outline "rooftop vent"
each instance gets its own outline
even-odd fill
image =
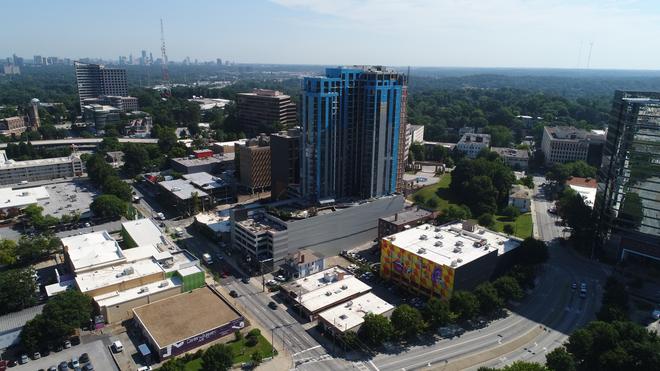
[[[169,283],[168,281],[164,281],[160,283],[159,286],[161,288],[166,287],[170,284]]]
[[[457,261],[458,263],[462,263],[463,261],[463,259],[462,258],[458,258]]]
[[[346,304],[346,307],[350,307],[354,304],[353,303],[352,301],[348,301]]]
[[[344,290],[348,289],[348,286],[344,284],[344,285],[341,286],[341,289]]]
[[[327,296],[331,296],[333,294],[329,291],[328,291],[324,294]]]
[[[450,267],[456,267],[457,265],[457,261],[455,260],[453,260],[450,265],[452,266]]]
[[[434,246],[440,247],[444,245],[443,244],[441,241],[436,241],[434,244]]]
[[[140,288],[140,289],[138,293],[145,293],[149,292],[149,288],[147,287],[144,287]]]
[[[419,254],[423,254],[427,251],[426,250],[425,248],[422,248],[418,249],[417,253]]]
[[[435,232],[440,232],[441,230],[441,228],[439,227],[435,227]]]
[[[422,234],[419,238],[421,240],[427,240],[428,236],[426,234]]]
[[[460,247],[455,247],[453,250],[454,253],[461,253],[462,251]]]
[[[129,275],[134,273],[134,268],[132,267],[127,267],[123,270],[123,274],[125,275]]]
[[[345,320],[349,317],[345,314],[343,314],[339,316],[340,319]]]

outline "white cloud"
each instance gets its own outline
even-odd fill
[[[416,64],[440,65],[577,67],[580,43],[584,46],[580,65],[585,66],[590,41],[594,43],[591,67],[646,68],[660,68],[660,49],[648,46],[660,39],[660,10],[644,8],[642,3],[637,1],[591,0],[334,0],[271,0],[281,6],[326,17],[337,27],[351,30],[357,34],[368,35],[379,42],[401,43],[397,48]],[[404,57],[396,61],[405,65]],[[426,50],[418,50],[426,45]]]

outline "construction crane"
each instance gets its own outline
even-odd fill
[[[161,17],[160,22],[161,41],[162,63],[162,76],[163,84],[165,88],[164,93],[165,96],[169,96],[170,94],[169,76],[168,67],[168,62],[165,43],[163,21]]]

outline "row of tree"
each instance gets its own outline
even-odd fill
[[[34,146],[29,142],[20,141],[18,144],[14,143],[8,143],[5,150],[8,158],[18,161],[46,158],[61,157],[69,156],[71,153],[71,147],[65,147],[49,148],[42,146]]]
[[[61,247],[61,243],[60,239],[48,234],[40,234],[33,236],[21,236],[18,242],[8,239],[0,239],[0,265],[16,265],[25,266],[49,256]]]
[[[38,287],[34,275],[34,270],[29,267],[27,268],[19,268],[0,271],[0,315],[18,311],[32,306],[37,303],[37,299]],[[7,240],[3,240],[0,244],[0,254],[3,254],[5,244]],[[1,258],[5,255],[0,255]]]
[[[96,217],[103,218],[116,219],[123,215],[129,217],[130,206],[129,203],[132,197],[132,190],[130,186],[118,176],[116,170],[106,162],[102,153],[95,153],[87,158],[85,163],[89,179],[101,188],[103,194],[95,198],[89,208]]]
[[[545,175],[546,179],[555,181],[562,184],[570,177],[595,178],[597,170],[596,168],[588,164],[584,161],[579,160],[579,161],[570,162],[562,164],[554,164],[551,168]]]

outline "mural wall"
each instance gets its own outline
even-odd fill
[[[438,296],[444,299],[448,299],[453,291],[454,281],[454,269],[447,266],[435,263],[408,251],[397,247],[393,242],[386,239],[381,239],[381,277],[384,279],[389,279],[394,275],[399,275],[402,281],[411,283],[430,290],[434,296]]]

